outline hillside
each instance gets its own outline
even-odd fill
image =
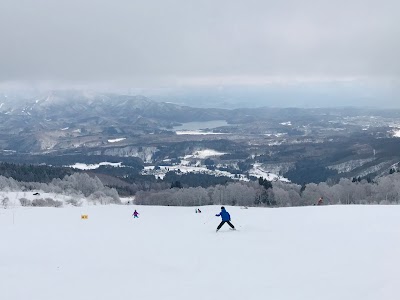
[[[0,233],[2,237],[0,275],[1,288],[0,295],[2,299],[61,300],[150,299],[199,300],[208,299],[253,300],[258,299],[295,300],[394,300],[400,297],[398,279],[400,243],[398,237],[400,207],[396,206],[343,206],[284,208],[275,209],[227,207],[238,230],[234,232],[225,227],[215,234],[219,219],[213,215],[219,211],[219,206],[202,207],[203,214],[194,214],[194,208],[135,206],[87,206],[78,208],[68,207],[62,209],[48,208],[27,208],[3,209],[0,213]],[[140,212],[139,220],[131,217],[134,207]],[[83,212],[90,217],[86,220],[79,219]]]

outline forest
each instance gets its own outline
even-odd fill
[[[39,191],[47,193],[60,194],[70,196],[69,204],[76,206],[80,206],[78,199],[83,198],[83,197],[94,204],[109,204],[111,203],[118,204],[122,203],[116,190],[105,186],[102,183],[97,177],[91,177],[87,174],[83,173],[75,173],[71,175],[67,175],[62,179],[56,178],[47,183],[18,181],[11,178],[0,176],[0,189],[1,193],[0,198],[1,203],[5,209],[8,201],[7,192],[15,191],[31,192],[35,195],[40,195]],[[53,206],[58,207],[63,205],[60,202],[50,198],[38,198],[32,201],[25,198],[24,196],[19,199],[21,206]]]
[[[392,168],[388,175],[371,180],[356,178],[351,179],[343,178],[336,182],[328,182],[301,184],[277,181],[271,182],[261,178],[252,178],[248,181],[238,181],[222,177],[216,177],[205,175],[198,177],[192,174],[178,175],[169,172],[164,180],[156,179],[152,176],[140,176],[132,177],[125,181],[112,177],[104,179],[101,174],[80,172],[69,174],[70,169],[54,168],[47,166],[25,166],[2,163],[0,167],[0,191],[31,191],[40,190],[45,192],[76,196],[82,196],[99,203],[121,203],[120,196],[134,198],[134,203],[144,205],[196,206],[217,204],[247,206],[260,206],[279,207],[315,205],[322,196],[324,205],[335,204],[397,204],[400,200],[400,173]],[[34,205],[23,200],[24,205]],[[115,178],[113,184],[111,178]]]
[[[334,204],[398,204],[400,200],[400,173],[395,172],[387,176],[378,178],[376,181],[360,180],[352,180],[344,178],[340,179],[338,183],[330,184],[323,182],[318,184],[312,183],[301,185],[277,181],[265,183],[268,181],[260,179],[258,181],[242,182],[229,182],[222,185],[220,184],[206,188],[200,187],[191,187],[187,188],[173,187],[168,189],[156,191],[137,191],[135,198],[135,203],[143,205],[197,206],[217,204],[247,206],[270,206],[277,207],[300,206],[316,205],[319,199],[323,197],[323,204],[327,205]]]

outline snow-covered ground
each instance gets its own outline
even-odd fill
[[[212,157],[219,156],[225,154],[212,149],[206,149],[202,150],[196,151],[192,154],[182,157],[181,163],[171,166],[161,166],[157,169],[153,166],[145,166],[141,173],[144,175],[153,175],[157,178],[163,179],[166,173],[170,171],[174,171],[178,173],[196,173],[207,174],[215,176],[224,176],[229,177],[233,179],[245,181],[250,181],[244,174],[239,174],[235,175],[227,171],[219,170],[217,164],[217,168],[213,170],[208,169],[206,165],[201,165],[201,161],[195,159],[203,159],[208,157]],[[281,181],[289,182],[288,179],[273,173],[267,171],[262,168],[262,164],[256,163],[253,167],[249,172],[249,175],[254,176],[258,178],[261,177],[267,180],[272,181],[280,180]]]
[[[108,139],[107,141],[110,143],[114,143],[122,141],[126,139],[127,138],[118,138],[114,139]]]
[[[122,167],[122,163],[120,162],[116,163],[106,162],[100,162],[102,163],[94,164],[76,163],[67,167],[69,167],[82,170],[90,170],[97,169],[101,166],[106,166],[118,167]]]
[[[184,164],[190,162],[186,161],[182,161],[182,163],[178,165],[170,166],[159,166],[159,170],[155,170],[155,166],[146,166],[142,172],[142,174],[149,175],[153,175],[157,178],[163,179],[166,173],[170,171],[174,171],[178,174],[192,173],[203,174],[207,174],[217,176],[224,176],[229,177],[234,179],[235,175],[231,173],[226,171],[214,170],[210,170],[205,166],[189,166]],[[245,175],[241,175],[236,179],[248,181],[249,180],[243,176]]]
[[[26,208],[4,209],[0,210],[0,287],[0,298],[7,300],[78,300],[141,299],[206,300],[210,299],[249,300],[259,299],[290,300],[400,300],[400,287],[398,283],[400,272],[400,206],[347,206],[282,208],[276,209],[227,207],[237,228],[236,232],[223,227],[219,233],[214,233],[219,220],[214,214],[219,211],[217,206],[202,207],[202,214],[195,214],[194,208],[121,206],[96,206],[56,208]],[[131,216],[134,208],[138,209],[141,218],[133,220]],[[81,214],[88,214],[88,220],[81,220]]]
[[[261,164],[257,162],[249,172],[249,175],[259,178],[261,177],[264,179],[271,181],[277,181],[277,180],[285,182],[291,182],[286,178],[284,177],[267,171],[263,169]]]
[[[184,159],[193,158],[197,158],[204,159],[209,157],[220,156],[225,154],[227,153],[217,151],[212,149],[202,149],[204,150],[199,150],[194,152],[193,154],[184,156]]]
[[[286,122],[278,123],[281,125],[288,126],[292,126],[292,125],[291,121]]]

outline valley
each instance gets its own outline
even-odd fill
[[[56,91],[37,98],[14,99],[0,95],[0,160],[7,162],[64,166],[107,163],[124,165],[131,170],[120,171],[122,177],[133,173],[162,177],[162,170],[188,171],[226,176],[239,179],[261,175],[254,173],[256,169],[271,175],[273,179],[284,178],[297,183],[319,182],[347,177],[373,178],[389,172],[400,160],[400,141],[398,137],[400,128],[400,110],[384,110],[368,108],[315,108],[311,109],[262,107],[258,108],[220,109],[195,108],[168,103],[157,102],[142,96],[86,93],[77,91]]]

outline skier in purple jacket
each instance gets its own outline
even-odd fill
[[[220,213],[215,215],[216,217],[221,216],[222,221],[221,222],[218,226],[216,230],[217,233],[221,227],[226,223],[230,226],[232,230],[236,230],[234,226],[230,221],[231,220],[230,215],[225,209],[222,205],[221,210],[221,212]]]
[[[135,210],[132,216],[135,218],[138,218],[139,213]]]

